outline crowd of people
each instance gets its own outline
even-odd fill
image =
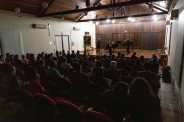
[[[73,103],[82,104],[91,107],[95,110],[101,112],[110,117],[117,122],[122,122],[124,117],[132,119],[138,122],[162,122],[161,113],[160,100],[158,96],[160,85],[158,72],[159,66],[158,56],[154,55],[149,59],[144,59],[144,56],[137,57],[136,52],[134,52],[130,58],[126,58],[123,53],[118,53],[118,55],[105,56],[92,56],[84,54],[82,56],[79,51],[75,52],[75,51],[65,53],[64,49],[62,52],[55,51],[57,52],[49,54],[42,52],[36,56],[30,52],[25,55],[21,55],[21,60],[18,55],[13,55],[8,53],[4,56],[0,55],[0,83],[12,88],[21,87],[32,93],[39,93],[47,95],[51,98],[57,97],[61,97],[70,101]]]

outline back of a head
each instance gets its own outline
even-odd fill
[[[12,75],[14,68],[14,66],[10,64],[6,63],[4,63],[3,65],[2,63],[2,67],[1,65],[3,73],[7,75]]]
[[[78,63],[73,63],[72,66],[73,67],[75,71],[81,71],[81,65]]]
[[[125,56],[123,52],[121,55],[121,58],[125,58],[123,57]]]
[[[150,70],[150,62],[145,62],[144,65],[144,69],[146,70]]]
[[[115,69],[117,66],[117,62],[115,61],[111,61],[110,65],[112,69],[113,67]]]
[[[37,76],[37,72],[36,68],[32,67],[28,67],[25,71],[25,80],[28,81],[32,81],[36,80]]]
[[[49,62],[49,66],[54,68],[54,66],[55,68],[57,64],[56,63],[54,60],[52,60]]]
[[[144,99],[149,98],[154,96],[154,95],[150,85],[144,78],[138,77],[136,78],[132,81],[132,82],[130,86],[130,90],[129,93],[130,97],[141,99],[142,98],[146,98]]]
[[[99,60],[98,60],[95,62],[95,66],[98,67],[102,67],[102,62]]]
[[[114,93],[122,95],[127,95],[129,87],[129,85],[127,83],[123,82],[120,82],[116,83],[113,87],[113,89]]]

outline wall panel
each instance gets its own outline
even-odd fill
[[[144,35],[144,38],[148,38],[148,40],[150,40],[149,38],[154,38],[148,43],[153,45],[154,43],[154,46],[148,45],[146,44],[144,45],[144,49],[159,49],[163,47],[165,38],[165,30],[166,26],[165,21],[152,21],[148,22],[133,23],[129,23],[123,24],[125,23],[120,24],[116,24],[100,25],[96,26],[96,35],[105,34],[110,35],[107,37],[109,41],[121,41],[123,44],[123,42],[125,39],[129,39],[133,41],[134,43],[134,47],[137,48],[141,48],[141,44],[146,43],[148,42],[142,42],[142,39],[141,35]],[[147,45],[147,47],[145,47],[145,45]],[[148,36],[145,35],[148,34]]]

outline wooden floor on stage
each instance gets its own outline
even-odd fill
[[[157,53],[157,50],[142,50],[138,49],[130,50],[130,54],[127,54],[126,49],[114,49],[116,50],[112,53],[117,56],[118,53],[121,52],[119,53],[124,53],[125,55],[125,57],[131,57],[132,53],[135,52],[136,52],[136,54],[139,58],[142,54],[145,58],[149,58],[154,54],[156,54],[158,57]],[[96,49],[95,49],[91,51],[86,52],[90,54],[88,55],[98,55],[102,56],[105,55],[109,55],[108,50],[102,49],[101,48],[100,52],[96,52]]]

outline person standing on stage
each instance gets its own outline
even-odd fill
[[[109,54],[110,60],[112,55],[113,50],[112,49],[112,45],[109,45],[108,52],[109,50]]]
[[[100,37],[99,39],[96,43],[97,52],[100,52],[101,44]]]
[[[130,42],[128,38],[126,43],[127,47],[127,54],[131,53],[130,52]]]

